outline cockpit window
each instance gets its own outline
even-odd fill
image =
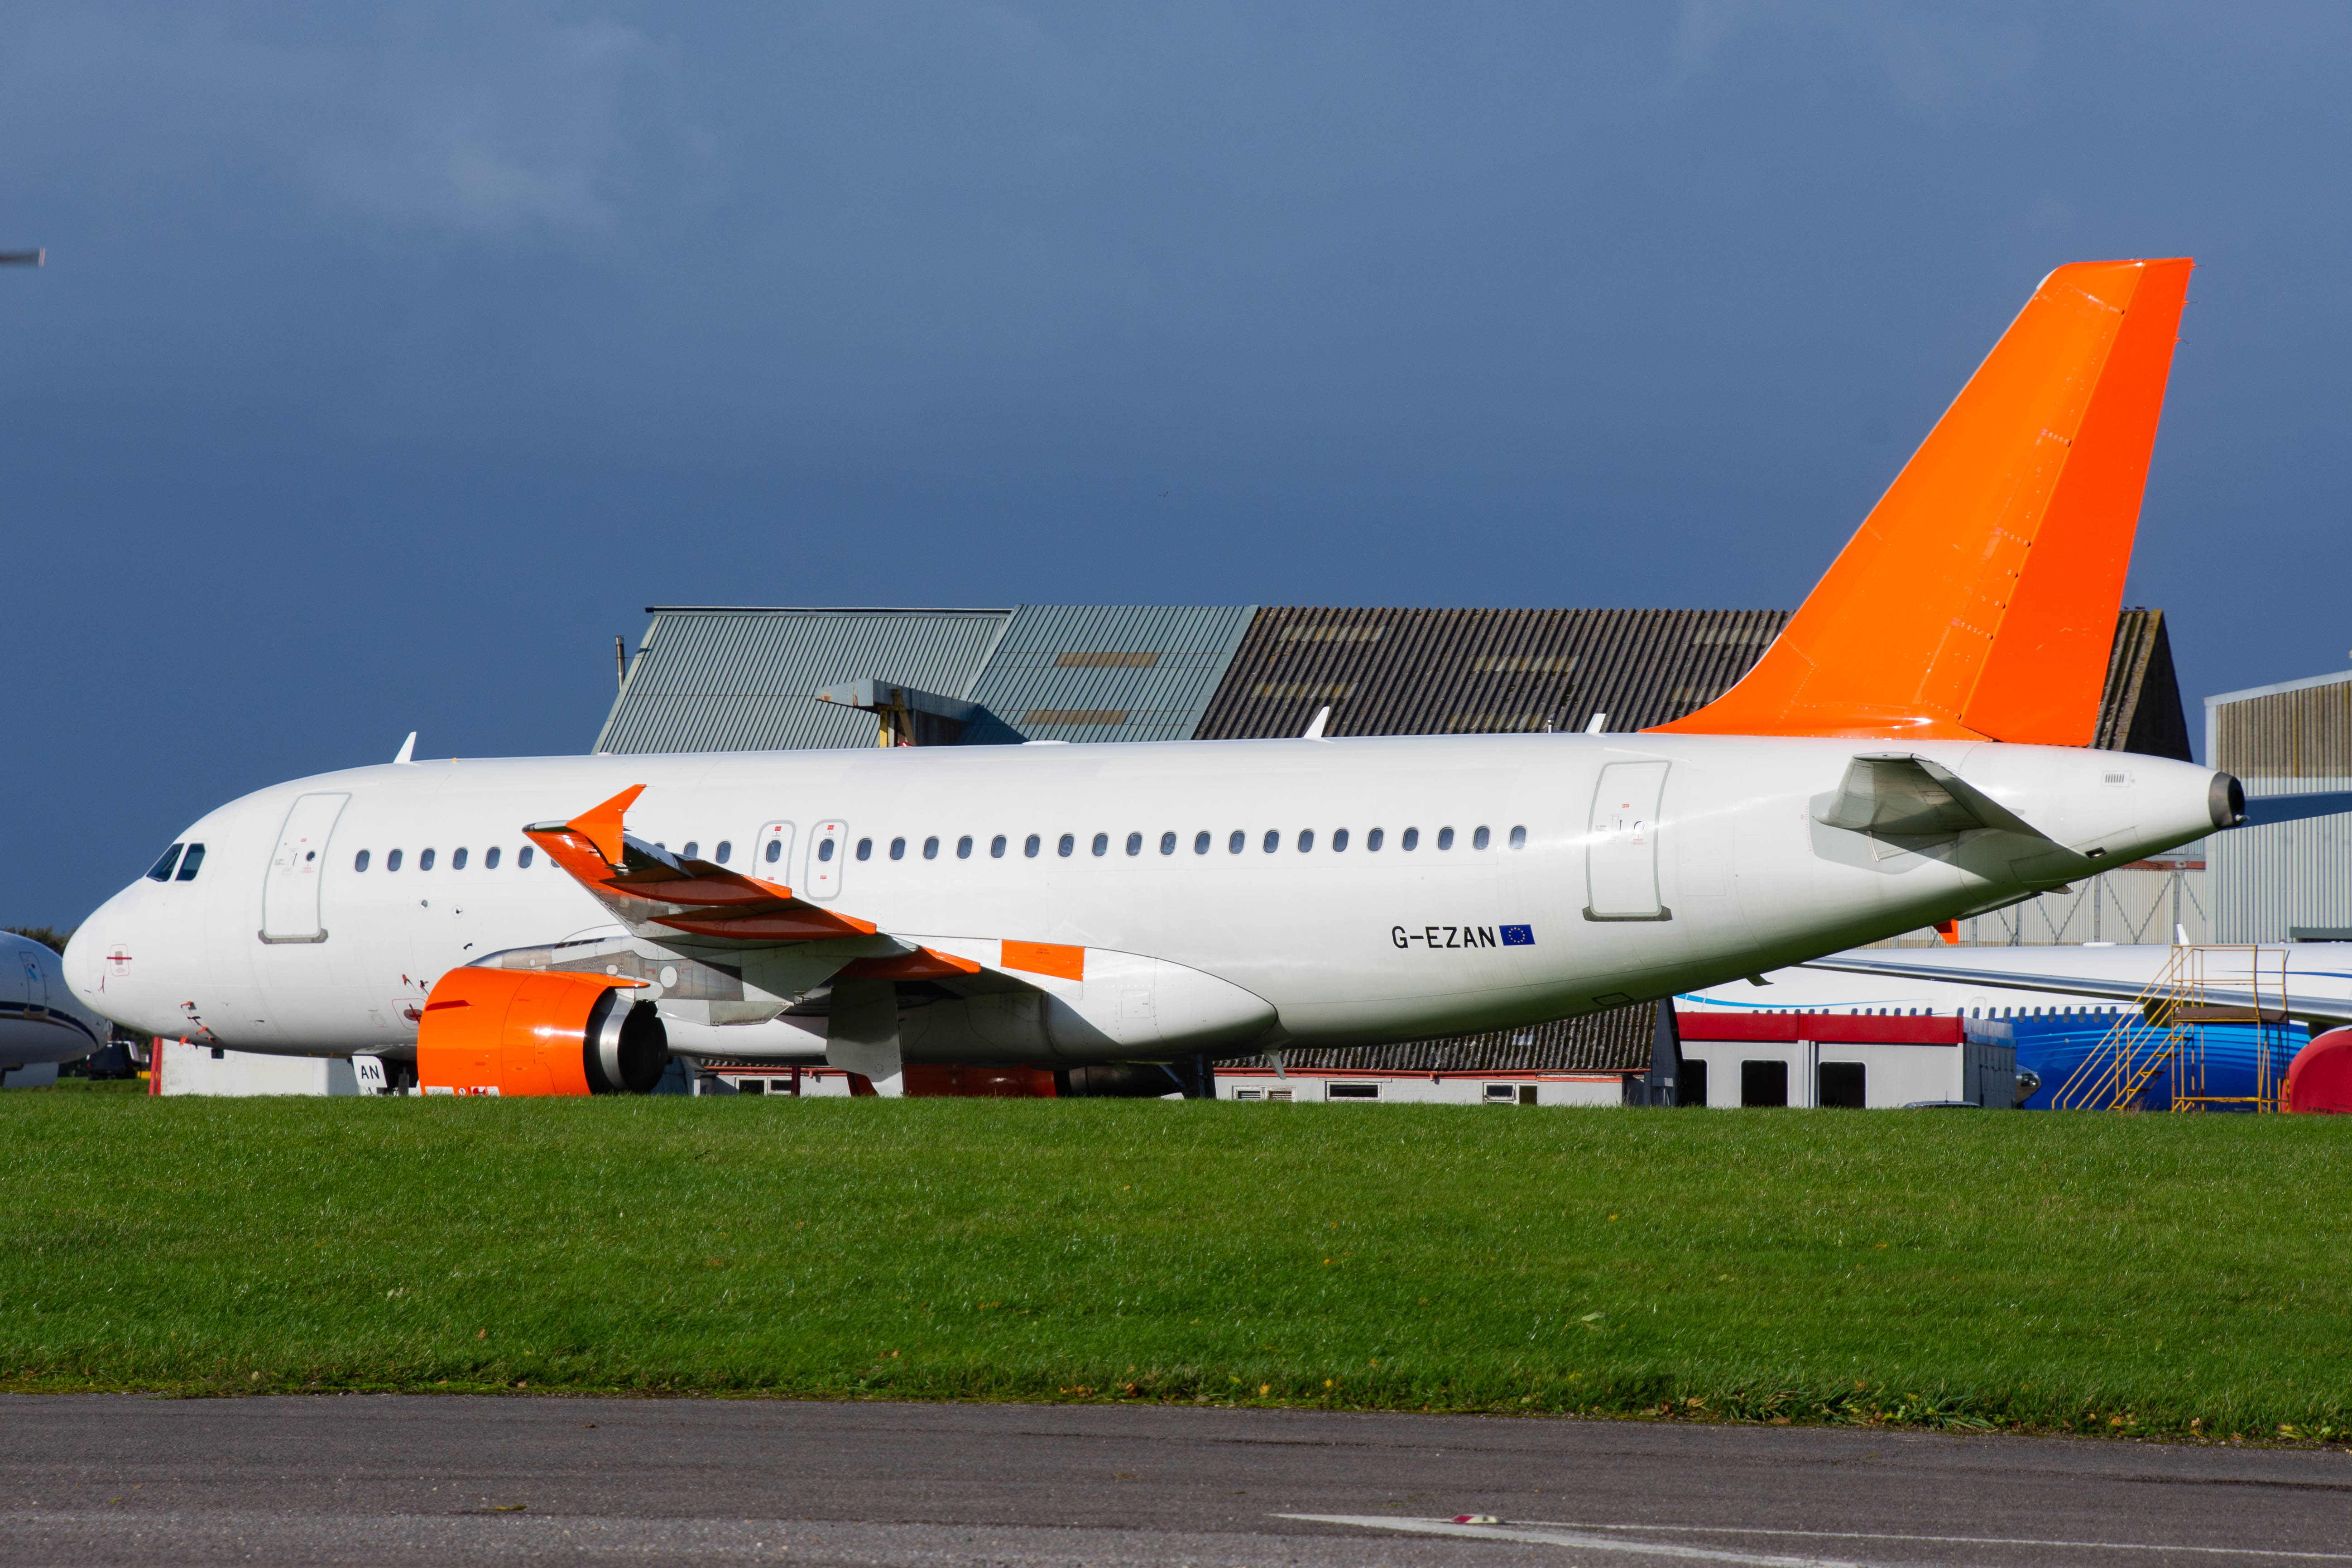
[[[205,846],[200,843],[189,843],[177,873],[176,881],[186,882],[194,880],[197,875],[205,857]]]
[[[173,843],[167,849],[146,875],[147,879],[164,883],[170,879],[175,863],[184,845],[179,843]]]

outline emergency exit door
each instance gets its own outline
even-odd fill
[[[847,851],[846,824],[837,819],[817,823],[813,828],[808,855],[805,897],[818,900],[831,900],[840,891]]]
[[[753,844],[749,869],[751,876],[772,884],[790,885],[794,872],[791,858],[795,826],[790,822],[770,822],[762,826]]]
[[[1663,762],[1614,763],[1603,766],[1594,795],[1588,837],[1588,904],[1583,912],[1588,921],[1660,921],[1671,919],[1671,911],[1661,903],[1658,884],[1658,815],[1669,763]]]
[[[307,795],[298,798],[289,812],[265,877],[264,905],[260,939],[266,942],[323,942],[328,934],[320,921],[320,889],[327,864],[328,845],[335,822],[350,795],[341,793]]]

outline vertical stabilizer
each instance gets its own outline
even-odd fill
[[[2050,274],[1761,660],[1718,700],[1659,730],[1688,733],[1983,739],[2078,746],[2091,743],[2191,261],[2176,259],[2074,263]]]

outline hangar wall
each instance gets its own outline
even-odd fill
[[[2326,938],[2352,939],[2352,816],[2340,815],[2240,829],[2214,836],[2209,849],[2216,942],[2270,942]],[[2208,697],[2205,705],[2208,763],[2239,777],[2250,796],[2352,790],[2352,670]]]

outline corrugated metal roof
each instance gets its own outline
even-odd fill
[[[1032,738],[1085,742],[1181,740],[1191,738],[1255,613],[1256,606],[1024,605],[1017,610],[970,693],[986,710],[969,724],[960,743],[1010,743]]]
[[[2103,696],[2101,715],[2093,742],[2095,747],[2163,756],[2183,761],[2193,761],[2189,730],[2162,611],[2128,607],[2121,612]]]
[[[1198,731],[1201,739],[1300,734],[1321,705],[1332,706],[1329,735],[1397,734],[1582,729],[1595,712],[1608,714],[1607,729],[1629,731],[1680,716],[1711,700],[1746,671],[1789,619],[1783,611],[1414,609],[1269,607],[1259,614]]]
[[[868,713],[818,702],[814,694],[823,687],[870,677],[951,696],[966,696],[1013,616],[1011,610],[657,609],[595,747],[597,752],[731,751],[866,746],[876,743],[876,720]]]
[[[1545,1071],[1646,1072],[1652,1061],[1656,1003],[1645,1003],[1563,1020],[1472,1036],[1374,1047],[1294,1048],[1282,1053],[1285,1070],[1393,1071]],[[1261,1055],[1219,1065],[1271,1068],[1273,1062]]]

